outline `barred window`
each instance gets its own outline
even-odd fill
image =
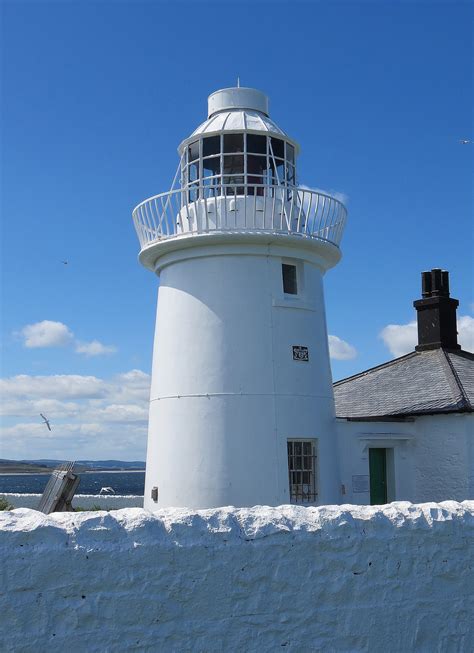
[[[316,440],[304,439],[306,440],[288,440],[287,444],[288,456],[289,483],[290,497],[291,502],[300,503],[314,503],[317,499],[316,464],[317,457],[316,454]]]

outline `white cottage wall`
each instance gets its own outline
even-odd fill
[[[448,499],[461,500],[474,498],[474,415],[470,413],[424,416],[416,418],[416,436],[414,449],[415,467],[415,493],[416,501],[438,501]]]
[[[369,469],[369,447],[381,447],[393,450],[393,464],[394,474],[392,495],[387,496],[389,501],[407,500],[414,502],[454,500],[460,501],[474,498],[474,418],[472,414],[452,413],[416,417],[408,421],[388,422],[337,420],[338,445],[341,480],[344,489],[343,500],[357,505],[370,504],[370,491],[360,491],[365,477],[368,483]]]
[[[289,502],[288,466],[286,444],[288,438],[313,438],[317,440],[319,463],[319,503],[339,503],[339,491],[334,422],[334,406],[329,361],[322,281],[323,268],[314,249],[241,244],[237,246],[224,244],[200,249],[198,244],[157,261],[160,278],[152,379],[145,493],[145,508],[152,509],[169,506],[212,507],[227,505],[246,506],[256,502],[275,505]],[[298,268],[298,296],[283,294],[282,261],[295,261]],[[309,347],[309,362],[293,361],[292,345]],[[158,487],[158,502],[152,501],[152,487]]]

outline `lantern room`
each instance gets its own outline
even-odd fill
[[[336,259],[340,256],[338,248],[346,218],[346,209],[339,200],[322,192],[299,186],[296,167],[299,145],[284,132],[268,115],[268,97],[256,89],[236,87],[219,90],[209,96],[207,119],[178,146],[179,160],[175,177],[169,191],[146,199],[133,210],[133,217],[141,247],[140,259],[145,266],[154,269],[156,260],[164,251],[164,241],[200,236],[234,233],[253,235],[260,234],[303,237],[325,243]]]
[[[178,150],[181,158],[181,187],[187,189],[189,201],[195,201],[201,197],[214,197],[218,195],[264,195],[265,188],[277,186],[295,187],[296,183],[296,171],[295,162],[298,146],[268,118],[268,98],[258,90],[243,88],[232,88],[218,91],[210,96],[208,101],[209,115],[208,120],[198,127],[192,135],[181,144]]]

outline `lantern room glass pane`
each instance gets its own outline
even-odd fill
[[[271,146],[273,154],[274,157],[284,159],[284,141],[279,139],[273,138],[271,138]]]
[[[195,141],[188,146],[188,161],[193,161],[198,159],[199,157],[199,141]]]
[[[203,178],[221,174],[220,173],[220,156],[215,156],[203,160]]]
[[[197,200],[199,195],[199,189],[197,185],[196,184],[192,184],[189,188],[189,194],[188,192],[189,202],[193,202]]]
[[[257,154],[267,154],[267,137],[253,134],[247,134],[247,152]]]
[[[224,158],[224,165],[223,174],[228,175],[239,174],[243,174],[244,170],[244,159],[243,155],[225,155]]]
[[[199,165],[196,161],[196,163],[192,163],[188,165],[188,182],[192,182],[198,180],[199,176]]]
[[[243,186],[244,180],[243,176],[233,175],[235,176],[225,177],[223,178],[223,182],[225,190],[225,194],[229,196],[236,196],[245,194],[245,187]]]
[[[264,196],[264,187],[267,181],[265,177],[253,176],[247,176],[247,189],[246,194],[251,195]]]
[[[249,183],[254,183],[251,178],[254,176],[264,176],[267,168],[267,160],[266,156],[261,156],[248,154],[247,159],[247,169],[248,179]]]
[[[287,181],[288,185],[290,185],[294,186],[295,184],[295,167],[292,165],[288,165],[287,168]]]
[[[203,139],[202,152],[202,156],[205,157],[220,154],[220,135],[216,136],[208,137]]]
[[[289,143],[286,143],[286,157],[288,162],[292,164],[294,164],[295,158],[295,150],[294,146]]]
[[[281,162],[277,160],[276,162],[277,164],[276,168],[275,183],[283,185],[285,184],[285,167],[284,162]]]
[[[224,153],[244,152],[244,134],[224,134]]]

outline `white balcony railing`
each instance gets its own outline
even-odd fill
[[[347,215],[346,209],[340,201],[321,192],[297,187],[274,186],[259,184],[219,184],[219,186],[195,186],[191,189],[180,189],[154,196],[140,203],[133,211],[134,223],[142,249],[153,243],[167,239],[201,234],[223,232],[254,233],[272,233],[298,235],[303,237],[324,240],[339,246]]]

